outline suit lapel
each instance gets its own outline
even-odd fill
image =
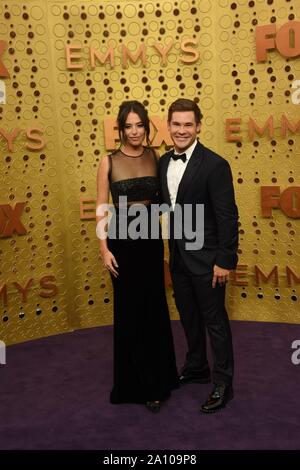
[[[203,160],[203,146],[198,142],[189,160],[186,168],[179,185],[176,199],[176,203],[181,201],[187,188],[190,186],[193,179],[197,173],[197,170],[201,164]]]

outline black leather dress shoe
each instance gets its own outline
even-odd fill
[[[160,410],[160,402],[156,401],[149,401],[147,402],[146,403],[146,408],[150,411],[154,413],[158,413]]]
[[[209,383],[211,382],[210,371],[207,372],[199,374],[195,374],[184,372],[179,376],[179,381],[180,385],[188,384],[193,383],[197,383],[204,384]]]
[[[201,411],[204,413],[213,413],[225,407],[228,402],[233,398],[233,390],[232,386],[227,385],[223,384],[217,384],[209,397],[205,403],[201,407]]]

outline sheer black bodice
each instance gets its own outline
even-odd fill
[[[148,148],[144,148],[143,153],[137,157],[132,157],[124,154],[120,149],[110,155],[110,170],[109,174],[110,182],[110,188],[114,205],[118,205],[120,196],[127,197],[128,204],[135,202],[146,202],[150,203],[157,200],[158,187],[157,168],[157,162],[155,154],[153,150]]]

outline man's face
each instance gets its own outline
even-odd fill
[[[200,130],[201,124],[195,122],[195,116],[193,111],[177,111],[172,113],[172,116],[170,122],[168,122],[168,129],[175,148],[176,152],[182,153],[192,145],[196,138],[197,134]]]

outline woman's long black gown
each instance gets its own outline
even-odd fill
[[[163,401],[169,397],[172,389],[178,387],[178,379],[173,342],[164,282],[164,247],[162,238],[154,239],[132,238],[120,239],[119,235],[113,237],[111,228],[115,226],[112,220],[108,242],[109,249],[115,257],[119,267],[117,278],[112,277],[114,292],[114,382],[110,397],[111,403],[143,403],[156,400]],[[119,196],[126,196],[128,202],[127,211],[131,204],[144,202],[150,223],[151,204],[157,203],[158,186],[156,157],[151,149],[145,147],[143,153],[137,157],[131,157],[118,150],[110,156],[110,187],[117,214],[114,220],[117,226],[122,217]],[[128,218],[127,226],[133,221],[134,215]]]

